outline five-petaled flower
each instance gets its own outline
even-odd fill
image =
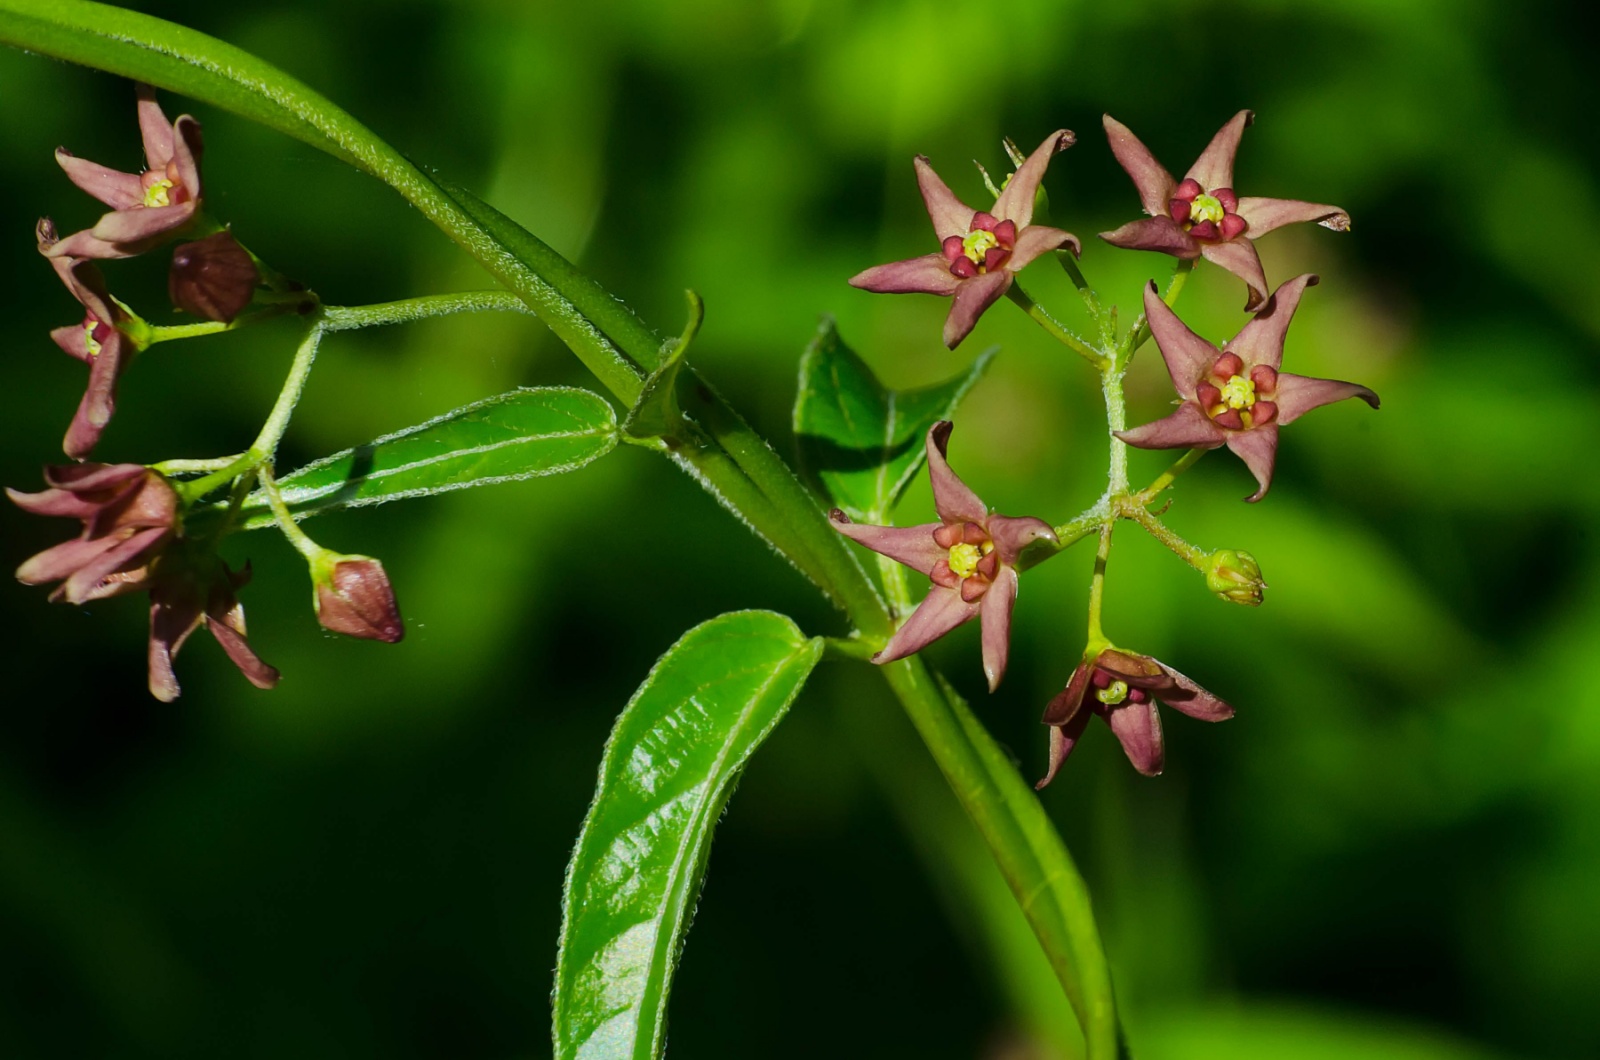
[[[904,528],[853,523],[837,508],[830,514],[836,529],[863,545],[928,576],[933,584],[929,593],[872,661],[882,664],[911,655],[970,619],[981,615],[984,668],[991,692],[998,686],[1006,670],[1010,622],[1018,587],[1017,556],[1034,540],[1057,540],[1053,529],[1040,518],[994,515],[951,469],[945,456],[952,424],[942,420],[929,430],[925,444],[936,512],[941,521]]]
[[[138,116],[148,168],[141,174],[124,173],[75,156],[62,147],[56,151],[57,160],[74,184],[113,209],[89,229],[67,236],[50,253],[80,258],[121,258],[142,253],[189,225],[200,209],[202,193],[199,166],[202,144],[199,122],[186,114],[169,123],[150,86],[138,85]]]
[[[1103,120],[1113,153],[1134,181],[1149,219],[1132,222],[1100,236],[1116,247],[1164,252],[1189,261],[1202,256],[1244,279],[1249,289],[1246,311],[1255,311],[1266,300],[1268,287],[1259,257],[1251,240],[1286,224],[1313,221],[1335,231],[1349,230],[1351,218],[1339,207],[1293,200],[1237,196],[1233,189],[1234,159],[1243,129],[1253,122],[1253,112],[1243,109],[1217,133],[1182,181],[1176,181],[1137,137],[1125,126],[1106,114]]]
[[[46,490],[32,494],[6,490],[12,502],[34,514],[74,518],[84,523],[81,535],[30,557],[15,573],[20,582],[32,585],[60,582],[49,599],[76,604],[142,590],[150,591],[149,688],[158,699],[169,702],[180,694],[171,661],[187,638],[203,620],[236,666],[258,687],[274,687],[279,672],[262,662],[246,642],[244,617],[233,591],[249,579],[249,570],[234,575],[207,546],[182,539],[179,497],[165,477],[141,464],[85,464],[45,468]]]
[[[1133,766],[1143,775],[1154,776],[1163,770],[1164,750],[1157,701],[1199,720],[1217,722],[1233,717],[1234,709],[1176,670],[1151,657],[1107,647],[1079,663],[1066,686],[1048,705],[1042,721],[1051,727],[1049,765],[1046,776],[1036,785],[1039,789],[1049,784],[1081,738],[1092,714],[1107,721]]]
[[[1222,350],[1192,332],[1162,300],[1153,282],[1145,289],[1144,304],[1151,330],[1182,403],[1176,411],[1159,420],[1115,434],[1126,443],[1143,449],[1214,448],[1225,445],[1243,460],[1257,480],[1259,489],[1246,500],[1259,501],[1270,487],[1277,449],[1279,428],[1318,406],[1357,396],[1376,409],[1380,400],[1372,390],[1360,384],[1301,376],[1279,371],[1286,332],[1305,288],[1318,282],[1318,277],[1308,273],[1285,282]]]
[[[85,392],[63,441],[64,452],[70,457],[81,461],[91,452],[114,413],[118,379],[136,351],[136,344],[119,326],[131,318],[110,295],[100,270],[91,261],[51,254],[59,243],[52,223],[46,218],[38,222],[37,235],[40,252],[49,258],[61,281],[85,309],[84,322],[55,329],[50,336],[63,351],[89,365],[90,373]]]
[[[942,248],[939,252],[869,268],[849,280],[853,286],[878,293],[928,293],[955,298],[943,331],[944,344],[953,349],[971,332],[979,316],[1009,289],[1016,273],[1043,254],[1067,245],[1075,256],[1081,249],[1078,239],[1069,232],[1032,223],[1035,195],[1051,157],[1076,142],[1072,131],[1062,129],[1052,134],[1018,167],[990,211],[978,211],[962,203],[934,171],[925,156],[917,156],[915,164],[920,190]]]

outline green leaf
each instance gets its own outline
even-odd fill
[[[957,404],[982,375],[996,352],[992,349],[981,355],[966,373],[943,383],[916,390],[897,391],[883,387],[868,365],[841,340],[833,321],[827,318],[802,358],[798,392],[793,417],[803,467],[834,502],[855,521],[883,523],[925,460],[924,437],[934,423],[951,417]]]
[[[655,1060],[665,1039],[665,1011],[670,981],[701,885],[714,826],[746,761],[784,714],[822,652],[821,640],[805,638],[788,618],[768,611],[745,611],[721,615],[688,631],[658,662],[620,716],[608,742],[595,796],[568,869],[554,1002],[553,1036],[555,1060]]]
[[[592,392],[574,388],[524,388],[480,401],[420,424],[313,462],[277,480],[290,511],[300,518],[339,507],[357,507],[576,470],[611,451],[619,441],[616,419],[611,404]],[[265,496],[259,490],[244,501],[240,527],[253,530],[274,524]]]

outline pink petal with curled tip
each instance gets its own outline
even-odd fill
[[[1316,274],[1303,274],[1281,284],[1258,313],[1251,319],[1227,345],[1226,349],[1251,366],[1265,366],[1275,370],[1281,363],[1286,334],[1305,289],[1320,282]]]
[[[893,559],[926,575],[930,576],[937,562],[948,557],[948,549],[939,547],[932,535],[942,524],[932,523],[903,528],[853,523],[841,510],[835,509],[829,515],[835,529],[865,547]]]
[[[55,156],[58,163],[75,185],[106,205],[119,210],[142,205],[144,191],[141,180],[137,175],[121,172],[88,160],[79,158],[62,148],[58,149]]]
[[[1060,726],[1079,716],[1084,697],[1089,685],[1093,667],[1089,661],[1083,661],[1076,667],[1063,691],[1052,698],[1045,711],[1042,720],[1045,725]]]
[[[927,158],[919,155],[913,160],[920,190],[938,238],[942,241],[952,235],[965,235],[977,211],[960,201],[933,169]]]
[[[1146,213],[1153,217],[1166,215],[1176,182],[1169,172],[1159,163],[1145,145],[1124,125],[1108,115],[1103,115],[1103,123],[1113,154],[1135,183]]]
[[[202,620],[202,610],[198,602],[185,596],[175,600],[158,599],[152,592],[148,654],[149,688],[153,696],[163,702],[171,702],[179,696],[181,690],[175,676],[172,663],[175,656]]]
[[[1010,625],[1018,588],[1018,575],[1013,567],[1003,566],[980,602],[983,664],[990,692],[994,692],[1003,678],[1007,667]]]
[[[1240,197],[1236,213],[1249,224],[1249,235],[1254,238],[1284,225],[1303,222],[1313,222],[1335,231],[1349,231],[1350,217],[1343,209],[1335,206],[1301,201],[1258,197]]]
[[[1152,280],[1145,287],[1143,297],[1145,316],[1174,386],[1181,397],[1191,400],[1195,395],[1197,386],[1222,354],[1218,348],[1189,329],[1161,297]]]
[[[144,243],[176,230],[187,224],[195,214],[198,204],[193,200],[167,206],[142,207],[105,214],[91,231],[94,238],[122,247],[140,247]]]
[[[1162,216],[1130,222],[1110,232],[1100,233],[1100,238],[1112,245],[1123,249],[1144,250],[1170,254],[1186,260],[1191,260],[1201,255],[1202,244],[1169,217]]]
[[[125,485],[149,473],[149,469],[144,465],[129,463],[113,464],[89,463],[68,465],[53,465],[45,467],[43,476],[47,484],[53,488],[72,490],[79,493],[108,490]]]
[[[1233,717],[1235,712],[1231,706],[1218,698],[1174,668],[1157,662],[1178,688],[1174,690],[1160,693],[1160,697],[1169,707],[1196,719],[1211,722],[1219,722]]]
[[[27,493],[8,488],[4,491],[15,505],[31,514],[71,518],[85,520],[92,518],[102,507],[99,503],[83,499],[69,490],[49,489],[36,493]]]
[[[1202,256],[1245,280],[1248,290],[1245,311],[1254,313],[1266,300],[1268,286],[1257,251],[1248,238],[1242,238],[1232,241],[1201,245]]]
[[[1023,230],[1031,223],[1037,191],[1052,157],[1075,143],[1075,135],[1069,130],[1061,129],[1050,134],[1025,160],[1012,177],[997,199],[994,209],[995,216],[1014,221]]]
[[[1208,190],[1226,188],[1231,189],[1234,185],[1233,173],[1235,156],[1243,130],[1253,122],[1253,111],[1241,110],[1218,132],[1186,174],[1186,178],[1195,180]]]
[[[85,229],[68,236],[53,246],[49,252],[50,257],[103,260],[132,257],[142,252],[142,248],[116,243],[97,237],[92,229]],[[108,213],[107,217],[116,216]]]
[[[1154,699],[1139,703],[1128,700],[1115,707],[1107,708],[1096,702],[1096,712],[1103,714],[1120,743],[1127,757],[1137,771],[1146,776],[1160,775],[1164,766],[1163,736],[1157,707]]]
[[[900,627],[881,651],[872,658],[873,663],[884,664],[913,654],[979,614],[981,603],[964,601],[957,590],[935,586]]]
[[[877,293],[926,293],[947,296],[955,294],[962,281],[950,272],[949,263],[942,254],[931,254],[885,264],[867,269],[848,280],[851,286]]]
[[[259,688],[269,690],[275,687],[281,676],[277,669],[263,662],[251,647],[240,629],[234,629],[235,624],[242,626],[242,612],[237,606],[219,618],[209,613],[205,614],[205,621],[208,629],[234,664],[252,684]],[[238,620],[234,621],[234,612],[239,614]]]
[[[1034,225],[1023,230],[1019,235],[1007,267],[1014,272],[1019,271],[1045,253],[1066,246],[1075,257],[1081,257],[1081,245],[1077,237],[1066,231],[1046,226]]]
[[[950,421],[938,421],[930,429],[924,442],[936,511],[943,523],[967,522],[983,524],[988,514],[985,504],[950,468],[946,456],[949,438],[954,426]]]
[[[71,604],[81,604],[96,597],[102,581],[111,575],[140,565],[148,559],[147,553],[161,544],[169,532],[165,528],[152,527],[135,533],[120,542],[110,539],[99,539],[111,545],[82,564],[67,577],[60,588],[61,595]]]
[[[1228,442],[1229,433],[1212,421],[1192,401],[1186,401],[1167,417],[1128,430],[1114,432],[1115,436],[1129,445],[1144,449],[1197,448],[1210,449]]]
[[[199,166],[203,148],[200,122],[188,115],[182,115],[175,122],[173,130],[176,135],[172,160],[178,179],[178,183],[187,200],[193,202],[202,198],[201,180]]]
[[[1014,278],[1010,269],[1003,268],[961,281],[955,292],[955,298],[944,325],[943,340],[948,349],[955,349],[974,328],[978,318],[1008,290]]]
[[[138,120],[148,168],[157,169],[164,168],[174,155],[174,142],[173,125],[166,117],[156,98],[155,89],[148,84],[136,85]]]
[[[1312,409],[1348,398],[1359,397],[1375,409],[1380,406],[1380,398],[1370,388],[1354,383],[1296,375],[1292,373],[1279,373],[1277,397],[1278,423],[1287,424]]]
[[[1046,775],[1035,784],[1036,790],[1042,789],[1050,783],[1075,747],[1092,715],[1092,711],[1080,711],[1062,724],[1051,727],[1049,742],[1049,761]]]
[[[1226,441],[1227,447],[1242,459],[1258,482],[1258,490],[1245,500],[1254,503],[1262,499],[1269,490],[1274,467],[1278,442],[1278,424],[1269,424],[1252,429],[1230,432]]]

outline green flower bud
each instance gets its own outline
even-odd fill
[[[1259,606],[1263,600],[1263,593],[1266,587],[1256,560],[1248,551],[1223,549],[1210,554],[1206,574],[1207,587],[1221,599],[1248,606]]]

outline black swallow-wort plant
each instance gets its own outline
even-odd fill
[[[989,690],[1001,686],[1019,588],[1032,568],[1084,540],[1095,550],[1083,642],[1061,642],[1056,664],[1064,689],[1043,711],[1050,741],[1031,756],[1031,777],[1056,778],[1095,714],[1105,720],[1139,773],[1160,774],[1164,762],[1157,702],[1205,722],[1231,718],[1234,708],[1173,667],[1111,639],[1101,619],[1114,533],[1130,522],[1173,551],[1221,601],[1260,606],[1266,581],[1249,552],[1191,545],[1160,519],[1164,490],[1208,451],[1227,446],[1254,476],[1253,503],[1269,492],[1281,429],[1311,409],[1352,396],[1378,406],[1369,388],[1284,371],[1286,331],[1316,275],[1269,283],[1253,242],[1292,221],[1348,230],[1349,216],[1336,206],[1236,194],[1233,161],[1251,112],[1231,117],[1180,181],[1123,125],[1105,116],[1105,135],[1147,215],[1102,236],[1111,247],[1161,251],[1177,258],[1170,278],[1127,292],[1142,314],[1122,331],[1113,305],[1084,278],[1078,237],[1042,223],[1046,171],[1078,138],[1058,128],[1027,157],[1005,142],[1013,170],[978,207],[960,200],[922,156],[912,161],[938,249],[862,271],[848,282],[870,292],[932,294],[953,300],[942,325],[927,315],[928,343],[953,348],[1005,297],[1087,365],[1084,382],[1104,394],[1108,464],[1105,490],[1072,519],[995,514],[951,467],[965,462],[954,410],[987,361],[940,387],[889,391],[828,324],[803,356],[794,419],[808,473],[804,480],[697,373],[685,357],[703,317],[691,293],[689,327],[666,339],[549,247],[471,193],[419,168],[310,87],[231,45],[145,15],[76,0],[0,0],[0,41],[124,76],[146,163],[141,173],[120,172],[89,160],[122,147],[101,143],[56,153],[66,179],[110,209],[89,227],[63,236],[47,217],[37,224],[40,261],[65,287],[54,343],[88,369],[77,412],[63,409],[65,462],[45,467],[43,492],[9,492],[24,512],[81,523],[77,536],[20,563],[16,576],[73,605],[149,593],[149,691],[164,701],[180,694],[173,657],[202,624],[253,685],[274,687],[270,630],[248,643],[239,593],[253,572],[224,565],[217,547],[232,534],[276,527],[306,560],[314,615],[329,631],[394,644],[404,633],[395,593],[380,561],[318,545],[300,524],[322,511],[579,469],[626,442],[679,465],[812,582],[846,618],[836,630],[808,633],[771,611],[729,612],[693,628],[665,652],[618,717],[567,875],[552,1017],[556,1057],[654,1057],[664,1048],[667,993],[706,862],[712,828],[738,774],[825,654],[879,668],[991,852],[1075,1010],[1089,1058],[1122,1054],[1110,976],[1084,883],[1032,788],[954,690],[917,653],[976,617]],[[157,91],[230,110],[323,150],[388,185],[481,263],[495,289],[351,307],[325,304],[308,277],[288,278],[247,248],[259,220],[222,218],[201,172],[206,140],[196,117],[168,118]],[[274,462],[323,339],[340,331],[492,309],[537,313],[610,393],[547,385],[495,396],[290,471]],[[103,451],[121,378],[160,345],[284,319],[297,322],[298,345],[280,394],[254,438],[234,453],[176,454]],[[1220,344],[1193,331],[1173,308],[1201,258],[1243,279],[1250,321]],[[1152,338],[1176,389],[1177,409],[1130,428],[1122,381],[1135,354]],[[191,320],[162,325],[117,297],[121,272],[165,254],[170,301]],[[1023,289],[1021,272],[1061,267],[1084,300],[1094,337],[1078,335]],[[1183,449],[1169,469],[1141,488],[1129,483],[1127,447]],[[931,477],[935,520],[896,519],[896,503],[925,462]],[[1038,709],[997,696],[992,710]]]

